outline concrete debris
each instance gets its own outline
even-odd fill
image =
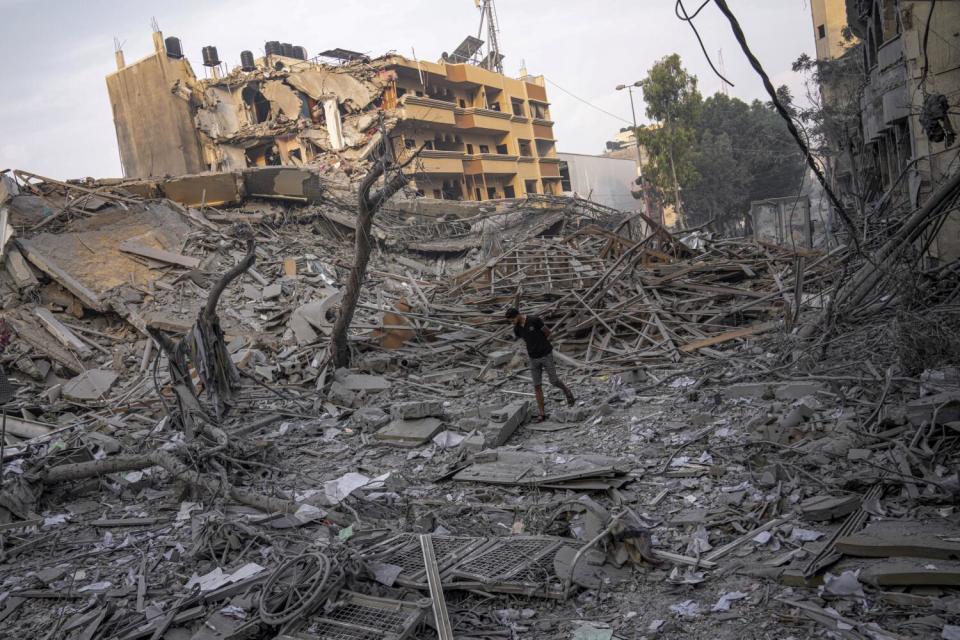
[[[465,638],[818,637],[952,637],[960,579],[958,363],[950,357],[953,271],[919,281],[909,311],[893,309],[896,289],[869,316],[821,319],[824,310],[796,304],[795,290],[826,295],[857,262],[850,252],[806,255],[746,239],[721,239],[704,232],[691,247],[661,225],[573,199],[546,197],[478,204],[391,199],[379,213],[370,233],[376,244],[349,333],[350,367],[334,368],[329,343],[350,274],[356,219],[351,183],[293,166],[149,180],[70,183],[22,177],[3,180],[15,235],[6,245],[0,282],[0,364],[12,384],[0,445],[0,626],[9,637],[227,638],[433,637],[438,623]],[[527,364],[501,315],[517,300],[551,327],[555,361],[578,399],[571,408],[547,385],[548,421],[529,424],[533,401]],[[285,118],[292,88],[320,104],[335,85],[347,150],[376,91],[377,76],[287,72],[257,79]],[[236,143],[251,135],[215,113],[202,120],[213,136]],[[915,314],[939,325],[915,332],[904,319]],[[39,216],[36,201],[61,203],[63,210]],[[214,112],[215,92],[193,97]]]

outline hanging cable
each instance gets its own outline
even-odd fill
[[[927,52],[927,48],[933,12],[936,4],[936,0],[931,0],[923,37],[922,48],[924,61],[921,78],[919,85],[926,96],[925,85],[929,68],[929,58]]]
[[[676,0],[675,13],[678,19],[688,23],[693,31],[701,47],[703,53],[709,65],[715,74],[724,82],[732,87],[736,86],[731,82],[715,67],[702,39],[693,21],[693,20],[709,2],[709,0],[705,0],[692,15],[688,15],[684,6],[682,0]]]
[[[826,178],[799,132],[788,109],[780,100],[773,85],[764,69],[747,44],[745,36],[737,19],[728,6],[726,0],[713,0],[729,21],[735,37],[752,66],[760,77],[775,109],[785,121],[788,130],[805,156],[809,166],[814,172],[818,180],[844,224],[856,249],[857,253],[862,253],[857,237],[856,228],[843,206],[827,182]]]
[[[546,80],[553,86],[577,100],[596,110],[632,126],[631,122],[623,118],[601,108],[574,94],[547,78]]]

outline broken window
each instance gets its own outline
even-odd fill
[[[432,150],[434,149],[434,145],[433,141],[428,140],[424,142],[424,149],[428,150]]]
[[[818,39],[822,39],[826,37],[826,34],[825,25],[822,24],[817,26],[818,34]]]
[[[482,196],[480,188],[476,188],[475,191],[476,200],[478,201],[482,201]]]
[[[506,155],[509,153],[507,144],[497,144],[496,149],[497,153],[501,155]]]
[[[468,143],[467,145],[466,143],[466,153],[470,155],[473,155],[474,151],[474,149],[473,145]]]
[[[442,199],[441,189],[433,189],[433,197],[436,199]]]
[[[483,154],[489,153],[489,147],[486,145],[479,145],[479,151],[482,155]]]
[[[460,108],[466,108],[466,101],[463,99],[459,99],[459,104]]]
[[[537,180],[525,180],[524,182],[525,192],[528,194],[537,194]]]
[[[406,94],[407,91],[408,90],[402,87],[398,87],[396,91],[397,97],[399,98]]]
[[[504,192],[505,198],[515,198],[516,196],[515,192],[515,188],[511,185],[505,185],[504,188]]]
[[[515,98],[511,98],[511,105],[513,114],[517,116],[525,116],[526,114],[523,100]]]
[[[518,139],[519,155],[526,157],[532,157],[533,155],[532,148],[530,140]]]
[[[497,196],[496,188],[494,187],[488,187],[487,189],[487,193],[488,199],[495,199],[499,196]]]
[[[270,103],[260,91],[252,86],[246,86],[241,93],[241,97],[244,103],[252,124],[258,124],[269,120],[270,114]]]
[[[562,160],[559,165],[559,170],[561,181],[561,187],[564,192],[573,192],[568,163]]]
[[[404,148],[407,149],[411,150],[416,148],[416,142],[414,139],[410,138],[404,138]]]

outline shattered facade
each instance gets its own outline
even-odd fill
[[[960,11],[959,3],[901,0],[846,0],[846,18],[851,30],[863,43],[850,51],[862,56],[862,80],[857,89],[860,111],[855,126],[858,130],[847,157],[841,189],[878,203],[873,210],[880,210],[888,200],[897,203],[906,211],[919,206],[953,173],[960,156],[950,110],[960,89],[960,54],[956,34]],[[960,255],[960,217],[954,214],[947,218],[928,246],[931,256],[946,264]],[[851,176],[859,176],[858,182],[851,182]]]
[[[125,177],[147,177],[211,171],[235,171],[257,166],[312,166],[350,173],[355,164],[365,162],[386,134],[399,161],[420,150],[411,170],[417,192],[428,198],[476,201],[561,193],[559,163],[543,77],[514,79],[470,64],[411,60],[395,54],[368,61],[363,55],[335,66],[273,53],[225,74],[213,65],[211,78],[197,79],[178,49],[167,51],[162,37],[156,33],[154,55],[127,66],[118,53],[118,70],[108,78]]]

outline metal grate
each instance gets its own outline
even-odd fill
[[[328,619],[343,623],[377,628],[387,632],[398,633],[403,631],[410,617],[409,611],[392,611],[382,608],[369,606],[353,603],[349,603],[332,611],[327,615]]]
[[[512,539],[504,538],[500,543],[473,557],[469,558],[455,567],[455,573],[474,576],[487,580],[502,579],[513,575],[527,568],[541,556],[548,552],[551,547],[557,546],[557,542],[551,539],[519,538]]]
[[[309,632],[319,640],[379,640],[383,635],[377,632],[355,629],[339,625],[333,622],[323,621],[310,628]]]

